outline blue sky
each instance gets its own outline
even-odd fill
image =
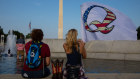
[[[30,31],[28,26],[30,21],[31,21],[31,27],[34,28],[39,28],[43,30],[44,34],[44,38],[57,38],[58,34],[58,18],[59,0],[0,0],[0,25],[3,29],[5,33],[8,33],[8,30],[12,29],[17,30],[21,32],[25,35],[29,33]],[[81,28],[81,14],[80,5],[86,2],[90,2],[91,1],[103,4],[109,6],[118,10],[129,17],[137,27],[140,26],[140,0],[63,0],[63,28],[64,33],[63,37],[65,38],[65,36],[68,30],[72,28],[73,28],[77,29],[79,34],[79,39],[81,36],[80,32]]]

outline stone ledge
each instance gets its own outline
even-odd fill
[[[140,61],[140,54],[129,54],[115,53],[87,53],[87,58],[91,58],[102,59],[111,59],[124,60],[131,60]],[[58,58],[66,58],[66,53],[62,52],[51,52],[51,57]]]
[[[110,59],[125,60],[135,60],[140,61],[140,41],[138,40],[134,41],[128,40],[92,40],[94,41],[87,42],[85,46],[87,53],[87,58],[91,58],[104,59]],[[63,44],[65,41],[66,40],[58,39],[43,39],[43,42],[48,44],[50,48],[52,58],[53,57],[64,57],[65,59],[66,55],[64,52],[65,52],[63,48]],[[30,40],[28,39],[27,39],[26,42]]]
[[[98,53],[102,52],[103,53],[116,53],[129,54],[127,53],[134,54],[140,54],[139,50],[140,52],[139,46],[140,48],[140,41],[138,40],[132,41],[134,40],[92,40],[94,41],[87,42],[85,46],[85,47],[87,51],[87,52],[91,52],[96,53],[94,52]],[[43,39],[43,42],[48,44],[50,48],[50,51],[53,52],[64,52],[63,45],[65,41],[66,40],[60,39]],[[30,40],[28,39],[26,39],[26,42]]]
[[[95,73],[88,73],[86,74],[88,78],[89,79],[140,79],[140,73],[97,73],[99,74]],[[1,74],[0,77],[0,79],[25,79],[23,78],[22,77],[20,74]],[[50,77],[42,78],[33,78],[36,79],[51,79],[52,75],[48,76]]]

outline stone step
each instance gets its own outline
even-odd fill
[[[86,74],[88,77],[88,79],[140,79],[140,73],[88,73]],[[1,74],[0,77],[0,79],[25,79],[23,78],[22,78],[21,74]],[[50,77],[42,78],[33,78],[36,79],[51,79],[52,75],[48,76]]]

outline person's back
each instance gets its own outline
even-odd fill
[[[67,61],[66,65],[80,65],[81,66],[82,65],[81,60],[81,56],[79,48],[77,51],[76,46],[72,46],[72,52],[68,54],[66,54],[67,56]]]
[[[48,45],[40,41],[43,39],[43,34],[42,30],[38,29],[34,29],[32,32],[31,38],[32,36],[32,41],[27,42],[25,46],[26,54],[27,58],[25,60],[23,68],[22,76],[25,78],[39,78],[48,76],[50,74],[50,70],[46,67],[49,66],[50,62],[50,50]],[[39,58],[41,58],[40,62],[41,60],[41,62],[37,67],[33,68],[30,67],[27,63],[28,59],[30,61],[28,57],[30,57],[30,56],[34,58],[34,59],[36,58],[32,56],[36,56],[36,53],[31,52],[31,55],[30,52],[29,52],[32,45],[32,44],[36,45],[41,44],[37,47],[41,47],[39,49],[40,53],[39,51]]]
[[[85,74],[84,76],[84,71],[82,70],[84,70],[82,66],[82,58],[86,58],[86,51],[84,47],[85,44],[84,43],[82,40],[77,40],[77,36],[78,34],[76,29],[72,29],[70,30],[69,30],[66,36],[66,41],[63,45],[63,47],[65,51],[67,56],[66,69],[64,71],[64,76],[68,78],[66,79],[78,79],[82,78],[86,79]]]

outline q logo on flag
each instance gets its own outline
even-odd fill
[[[87,8],[83,16],[84,25],[86,30],[90,32],[98,32],[99,31],[104,34],[107,34],[113,30],[114,26],[113,24],[111,27],[107,27],[109,24],[113,22],[116,18],[115,14],[113,12],[106,8],[101,6],[95,5],[93,6],[89,6],[91,7]],[[107,14],[102,23],[96,20],[91,22],[88,26],[87,21],[87,20],[89,13],[91,9],[96,8],[94,7],[98,7],[104,9],[107,13]],[[90,25],[94,25],[98,28],[94,30],[93,30],[89,28]]]

